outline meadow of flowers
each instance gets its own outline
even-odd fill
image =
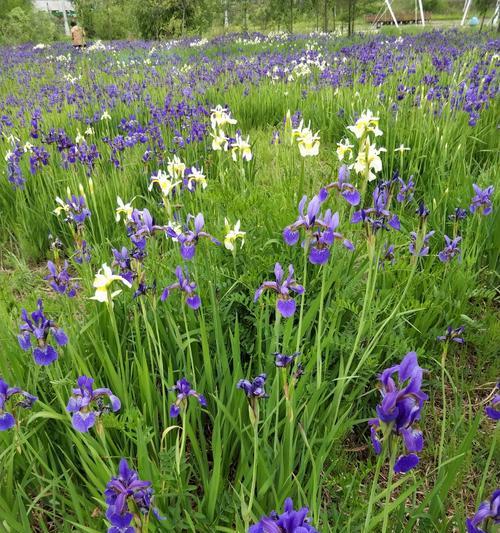
[[[162,531],[280,533],[335,532],[492,532],[500,521],[498,450],[500,329],[498,297],[500,246],[498,109],[500,42],[486,35],[451,32],[399,37],[360,36],[347,40],[324,34],[304,36],[250,34],[162,43],[134,42],[93,43],[86,51],[72,51],[67,43],[0,48],[0,315],[2,322],[0,369],[0,531],[68,531],[124,533]]]

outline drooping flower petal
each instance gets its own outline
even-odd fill
[[[34,359],[37,364],[42,366],[46,366],[57,360],[58,354],[56,350],[50,345],[46,345],[45,347],[38,347],[33,350],[33,355]]]
[[[5,431],[11,429],[15,424],[15,420],[12,414],[6,412],[4,413],[0,413],[0,431]]]
[[[278,298],[276,304],[277,310],[283,317],[288,318],[292,316],[295,312],[296,307],[296,303],[294,299],[284,299]]]
[[[397,460],[394,466],[394,472],[399,473],[406,473],[410,470],[414,468],[419,463],[419,459],[417,455],[412,453],[407,455],[400,456]]]
[[[74,429],[78,431],[83,433],[88,432],[90,428],[94,426],[96,420],[96,416],[94,412],[76,412],[72,417],[72,425]]]

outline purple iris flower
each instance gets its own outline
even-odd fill
[[[339,224],[339,216],[338,212],[332,214],[329,208],[322,219],[317,219],[317,224],[318,230],[314,231],[312,235],[311,244],[309,252],[309,262],[318,265],[323,265],[329,260],[330,254],[330,248],[336,240],[342,240],[342,244],[352,252],[354,249],[354,244],[340,233],[335,231]]]
[[[277,294],[276,307],[278,312],[285,318],[291,317],[294,313],[296,308],[296,303],[294,299],[290,297],[290,290],[297,294],[304,294],[304,287],[298,284],[293,277],[294,271],[293,265],[289,265],[288,269],[289,273],[286,279],[284,279],[284,271],[280,264],[281,263],[275,263],[274,271],[276,282],[266,281],[256,290],[254,298],[255,303],[266,289],[273,291]]]
[[[86,240],[83,240],[79,243],[77,243],[77,247],[75,253],[73,257],[76,263],[81,264],[90,262],[91,258],[90,248],[87,244]]]
[[[268,396],[265,391],[265,383],[268,376],[264,373],[256,377],[251,381],[244,379],[239,380],[236,387],[244,391],[246,395],[249,399],[256,398],[267,398]]]
[[[7,178],[10,183],[16,188],[23,189],[25,181],[20,164],[21,159],[24,155],[24,151],[22,147],[17,144],[9,158],[7,160]]]
[[[37,303],[37,310],[31,313],[31,319],[24,307],[21,313],[21,317],[24,323],[20,325],[20,329],[21,333],[18,337],[20,347],[25,351],[32,350],[32,344],[31,335],[36,339],[36,346],[32,351],[33,356],[36,364],[44,366],[51,364],[58,358],[58,354],[55,348],[46,342],[51,334],[57,345],[62,346],[67,345],[68,339],[64,331],[56,326],[54,322],[46,317],[43,312],[43,304],[40,298]]]
[[[48,234],[49,244],[50,250],[54,251],[57,250],[63,250],[64,246],[62,242],[57,236],[55,237],[50,233]]]
[[[112,251],[114,258],[112,265],[119,268],[119,275],[125,279],[130,283],[133,282],[137,275],[131,264],[131,255],[128,250],[124,245],[120,250],[112,249]]]
[[[77,383],[78,387],[72,390],[72,394],[65,409],[72,414],[72,425],[74,429],[80,432],[88,432],[90,428],[94,426],[97,417],[110,411],[116,412],[120,409],[121,405],[119,398],[112,393],[110,389],[106,388],[93,389],[94,379],[83,375],[78,378]],[[105,405],[104,401],[107,397],[109,405]]]
[[[301,228],[305,229],[307,242],[308,240],[311,245],[309,252],[309,261],[313,264],[321,265],[326,263],[330,256],[330,246],[334,243],[335,239],[342,239],[344,244],[348,249],[353,250],[354,246],[351,241],[344,238],[343,235],[335,231],[339,223],[339,217],[338,212],[332,215],[331,210],[327,210],[323,217],[320,213],[321,205],[328,195],[327,189],[322,189],[319,194],[313,197],[309,203],[305,215],[304,210],[307,199],[304,195],[299,204],[299,217],[294,223],[286,227],[283,231],[283,238],[286,244],[292,246],[298,242]],[[306,240],[301,244],[305,246]]]
[[[411,241],[409,245],[409,250],[412,255],[421,257],[429,255],[429,249],[428,242],[430,238],[434,235],[435,231],[430,232],[424,236],[423,241],[419,250],[416,249],[418,237],[417,233],[412,231],[410,234]]]
[[[295,358],[299,356],[301,352],[296,352],[290,355],[282,354],[278,352],[272,353],[275,357],[275,366],[279,368],[287,368],[295,359]]]
[[[319,194],[314,196],[307,205],[307,210],[304,214],[304,209],[307,201],[307,197],[305,194],[299,203],[298,207],[299,215],[296,221],[292,224],[286,227],[283,232],[283,237],[286,244],[293,245],[297,243],[299,238],[299,229],[303,228],[307,233],[313,230],[319,217],[322,203],[327,199],[327,191],[323,188]]]
[[[394,214],[391,214],[387,207],[389,201],[389,197],[386,187],[378,186],[374,189],[373,196],[373,208],[362,209],[354,213],[351,219],[351,223],[355,224],[361,222],[365,222],[371,225],[372,229],[375,231],[381,228],[389,230],[388,229],[387,225],[398,231],[400,230],[400,222],[398,216]]]
[[[425,219],[427,218],[430,213],[430,212],[425,205],[423,201],[421,201],[420,200],[419,205],[415,212],[420,218]]]
[[[461,326],[457,328],[453,328],[450,326],[448,326],[445,335],[439,336],[438,335],[437,340],[441,341],[446,342],[452,341],[463,345],[464,341],[462,334],[465,330],[465,326]]]
[[[376,407],[378,417],[369,421],[371,428],[371,436],[372,444],[376,453],[380,454],[382,450],[382,444],[378,435],[381,430],[385,439],[397,435],[402,437],[406,449],[409,453],[398,458],[394,466],[394,472],[405,473],[418,464],[419,459],[415,452],[420,452],[423,447],[423,436],[420,430],[411,426],[420,419],[421,410],[424,402],[428,397],[421,389],[423,370],[418,364],[416,352],[409,352],[403,359],[401,363],[385,370],[379,377],[382,400]],[[396,373],[398,377],[398,385],[393,377]]]
[[[15,419],[12,413],[6,411],[7,403],[14,396],[20,396],[19,401],[14,405],[11,408],[21,407],[25,409],[30,409],[37,398],[17,387],[11,387],[0,377],[0,431],[5,431],[11,429],[15,424]]]
[[[34,175],[38,169],[48,165],[49,161],[49,154],[47,150],[42,146],[38,147],[39,146],[33,146],[29,160],[30,166],[30,172]]]
[[[479,526],[484,522],[488,523],[490,520],[495,524],[500,524],[500,489],[496,489],[493,493],[489,500],[483,501],[480,505],[477,512],[472,519],[467,519],[466,523],[467,529],[467,533],[486,533],[487,529],[483,529]]]
[[[308,517],[309,510],[306,506],[296,511],[293,509],[293,502],[291,498],[287,498],[284,503],[284,512],[278,515],[275,511],[271,512],[269,516],[262,517],[257,524],[250,526],[248,533],[319,533],[317,529],[310,525],[310,520]]]
[[[326,199],[329,190],[334,189],[340,192],[341,196],[351,205],[355,206],[359,204],[361,200],[361,196],[358,190],[350,183],[348,181],[350,175],[350,171],[346,165],[342,165],[338,172],[338,180],[328,185],[320,192],[319,196],[322,201]]]
[[[493,194],[495,186],[491,185],[482,190],[477,184],[473,184],[473,187],[475,194],[471,201],[470,210],[472,214],[478,211],[485,216],[489,215],[492,211],[492,202],[491,198]]]
[[[155,224],[153,218],[148,209],[141,210],[134,209],[128,222],[127,233],[134,245],[138,248],[142,250],[145,248],[147,238],[157,231],[164,230],[165,228]]]
[[[500,420],[500,395],[496,394],[493,399],[490,405],[485,407],[485,412],[488,417],[496,421]],[[500,390],[500,383],[497,383],[496,388],[498,390]]]
[[[379,263],[379,268],[384,269],[385,267],[385,263],[390,261],[391,265],[395,265],[395,249],[394,245],[388,245],[386,242],[384,245],[383,252],[383,256],[380,258]]]
[[[144,481],[140,480],[137,472],[129,468],[126,459],[120,459],[118,476],[111,479],[108,483],[104,492],[105,500],[108,507],[106,516],[112,526],[108,529],[108,533],[132,533],[136,530],[130,525],[134,517],[134,514],[137,508],[140,514],[145,515],[152,512],[154,516],[160,520],[164,519],[159,514],[158,510],[152,506],[153,491],[150,481]]]
[[[461,240],[460,235],[452,239],[446,235],[444,235],[445,240],[446,244],[445,248],[440,252],[439,251],[438,257],[441,262],[450,262],[456,255],[460,259],[461,249],[457,246]]]
[[[168,236],[180,243],[180,252],[183,259],[187,261],[193,259],[195,254],[196,248],[200,238],[209,238],[214,244],[218,245],[222,244],[217,239],[206,232],[202,231],[205,223],[202,213],[198,213],[195,217],[192,215],[188,215],[186,226],[183,232],[177,232],[173,227],[167,227],[166,232]],[[194,231],[188,229],[187,225],[192,218],[194,221]]]
[[[155,281],[150,285],[149,286],[143,278],[138,284],[138,288],[134,291],[133,296],[134,299],[146,294],[149,292],[155,293],[156,291],[156,281]]]
[[[205,397],[201,394],[192,389],[190,384],[185,377],[184,377],[177,381],[175,386],[170,390],[177,394],[176,402],[171,405],[170,410],[170,416],[175,419],[180,413],[181,406],[187,403],[188,396],[195,397],[199,402],[202,407],[207,407],[207,402]]]
[[[411,201],[413,197],[413,193],[415,185],[413,178],[411,175],[406,184],[403,179],[398,176],[398,181],[400,185],[399,191],[395,199],[400,203],[407,201]]]
[[[169,296],[171,291],[178,289],[182,291],[185,295],[187,305],[194,310],[198,309],[201,304],[201,300],[198,294],[194,293],[197,287],[196,283],[190,281],[190,279],[187,270],[183,273],[182,266],[177,266],[175,271],[178,281],[166,287],[161,294],[161,301],[165,301]]]
[[[60,270],[52,261],[48,261],[47,266],[50,274],[44,277],[45,280],[50,280],[50,285],[54,291],[60,294],[65,294],[72,299],[76,295],[79,285],[72,281],[72,277],[67,270],[69,266],[67,261],[65,261],[63,266]]]
[[[464,219],[468,216],[468,214],[467,210],[459,207],[456,207],[454,211],[448,218],[452,221],[457,222]]]
[[[65,202],[60,201],[58,200],[61,205],[61,211],[64,211],[65,215],[66,215],[64,220],[67,222],[73,222],[77,226],[82,226],[87,218],[91,217],[91,212],[86,206],[85,198],[82,196],[77,196],[74,194],[72,194],[71,199],[67,198]]]
[[[301,227],[307,232],[312,232],[315,227],[316,223],[321,207],[322,202],[327,197],[320,193],[312,198],[308,205],[306,213],[304,215],[304,208],[307,201],[307,196],[304,195],[299,203],[298,209],[299,211],[299,216],[294,223],[286,227],[283,231],[283,237],[284,241],[287,245],[292,246],[298,242],[300,234],[299,231]]]

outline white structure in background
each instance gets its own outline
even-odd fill
[[[497,0],[495,12],[492,19],[492,24],[494,27],[498,27],[500,14],[500,0]]]
[[[33,4],[35,8],[41,11],[45,11],[49,13],[57,12],[62,13],[64,24],[65,31],[66,35],[70,35],[70,31],[68,22],[67,11],[74,13],[75,9],[72,0],[33,0]]]
[[[465,2],[463,10],[463,16],[461,20],[461,26],[463,26],[472,2],[472,0],[465,0]]]
[[[390,15],[395,26],[399,28],[399,24],[392,7],[393,0],[384,0],[384,6],[382,6],[373,23],[373,26],[376,27],[380,19],[385,15],[386,11],[389,11]],[[417,12],[419,11],[422,26],[425,26],[425,17],[422,0],[415,0],[415,24],[418,18]],[[472,0],[465,0],[466,2]]]

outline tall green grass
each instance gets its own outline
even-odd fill
[[[280,507],[287,496],[308,507],[319,531],[379,531],[389,518],[389,531],[464,531],[465,517],[494,489],[498,434],[482,415],[482,404],[498,378],[498,255],[500,247],[500,217],[496,199],[491,217],[470,216],[461,225],[463,261],[444,265],[435,257],[452,226],[447,217],[456,206],[468,207],[473,183],[498,185],[498,104],[484,110],[476,128],[469,127],[467,114],[445,108],[435,116],[435,104],[423,99],[420,109],[403,100],[395,113],[389,110],[397,95],[398,75],[384,83],[385,102],[379,102],[379,88],[353,81],[353,88],[311,90],[313,85],[261,82],[244,95],[242,86],[217,83],[203,95],[209,104],[227,103],[244,135],[250,134],[254,160],[242,168],[227,155],[211,152],[208,141],[178,150],[186,164],[202,164],[208,175],[208,189],[181,196],[182,213],[204,213],[207,231],[223,239],[225,217],[233,222],[240,218],[247,242],[234,254],[203,241],[189,270],[199,286],[203,306],[196,312],[183,307],[178,294],[160,303],[159,290],[173,281],[173,270],[181,261],[178,246],[158,234],[148,242],[147,281],[157,280],[158,292],[135,299],[126,288],[111,309],[90,299],[94,274],[103,262],[112,262],[111,248],[129,244],[123,224],[113,221],[117,195],[139,208],[148,207],[159,223],[167,223],[158,193],[146,190],[155,165],[142,163],[140,147],[126,152],[123,169],[114,169],[101,137],[118,134],[118,120],[135,113],[139,121],[149,119],[144,103],[117,104],[110,122],[95,125],[95,137],[103,153],[89,182],[81,168],[61,169],[54,149],[50,165],[28,179],[25,190],[13,190],[4,179],[0,201],[1,239],[0,318],[2,322],[0,373],[8,382],[40,397],[31,412],[18,412],[19,426],[0,435],[0,530],[8,532],[48,531],[105,531],[103,490],[122,457],[129,458],[143,479],[152,480],[164,522],[150,521],[149,531],[240,532],[262,515]],[[356,115],[368,107],[381,117],[381,145],[387,148],[381,177],[388,180],[396,168],[405,179],[414,174],[416,185],[415,202],[396,208],[403,224],[401,233],[378,233],[372,248],[367,245],[363,228],[349,225],[349,210],[341,198],[330,197],[329,206],[341,214],[341,230],[357,244],[354,254],[335,244],[329,264],[319,268],[307,263],[302,248],[284,246],[280,231],[296,219],[301,174],[309,197],[334,179],[340,166],[334,150]],[[421,424],[426,442],[420,466],[410,475],[395,477],[389,489],[387,465],[381,465],[369,522],[364,522],[377,460],[371,449],[367,424],[377,402],[376,374],[414,349],[422,367],[427,369],[424,388],[430,396]],[[59,236],[69,250],[73,242],[68,225],[51,213],[57,196],[63,197],[67,186],[76,193],[81,182],[92,216],[85,232],[94,256],[90,265],[74,266],[83,290],[74,300],[52,294],[44,280],[50,234]],[[36,368],[29,354],[21,351],[16,338],[22,306],[31,311],[42,296],[48,313],[70,336],[55,365]],[[92,375],[99,387],[110,387],[123,403],[120,413],[104,416],[102,432],[75,433],[65,408],[72,388],[80,374]],[[294,263],[297,281],[307,283],[302,318],[276,319],[272,297],[253,303],[254,290],[271,274],[275,262]],[[320,156],[301,161],[296,145],[269,143],[288,110],[299,110],[321,135]],[[408,253],[409,233],[419,225],[413,211],[421,199],[431,209],[426,228],[435,230],[430,256],[414,261]],[[170,419],[171,386],[184,375],[208,398],[207,410],[191,402],[183,418]],[[258,422],[252,419],[243,392],[234,388],[238,379],[266,372],[269,398],[260,401]],[[294,386],[290,375],[274,367],[273,351],[292,353],[298,347],[305,373]],[[435,339],[449,325],[466,325],[466,346],[450,346],[446,358],[440,358],[443,347]],[[83,125],[66,117],[72,108],[68,105],[50,115],[50,125],[74,135]],[[91,91],[92,57],[79,58],[82,86]],[[396,246],[396,265],[377,268],[386,242]],[[0,83],[0,95],[27,90],[8,77]],[[28,90],[36,95],[37,85],[54,81],[55,71],[49,68]],[[149,89],[152,100],[162,101],[168,89],[159,85]],[[457,84],[463,73],[442,74],[442,84]],[[432,67],[424,61],[413,75],[416,83]],[[447,403],[443,447],[439,450],[443,414],[443,392]],[[412,148],[400,161],[394,149],[402,143]],[[193,50],[179,51],[188,63],[198,60]],[[460,61],[461,66],[477,58],[473,48]],[[124,76],[131,81],[142,78],[139,68]],[[172,131],[163,130],[167,147],[172,147]],[[161,65],[161,76],[169,76],[170,66]],[[19,129],[25,142],[28,129]]]

